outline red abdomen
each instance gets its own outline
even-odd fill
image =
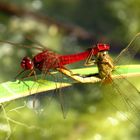
[[[86,59],[89,55],[91,51],[91,49],[89,49],[84,52],[76,54],[64,55],[59,56],[59,60],[61,64],[61,65],[65,65],[73,63]]]

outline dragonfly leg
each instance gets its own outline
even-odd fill
[[[95,59],[89,59],[91,60],[87,60],[84,64],[84,66],[91,66],[96,64],[96,63]]]
[[[26,78],[28,78],[32,76],[34,76],[35,80],[37,81],[36,73],[34,69],[32,70],[31,71],[27,76],[25,76],[20,78],[19,80],[22,81]],[[18,74],[18,76],[19,76],[19,75]]]
[[[24,80],[26,78],[30,77],[34,75],[35,80],[37,80],[36,73],[34,69],[32,70],[31,71],[27,76],[26,76],[19,78],[18,77],[23,73],[26,71],[24,70],[19,72],[14,79],[17,80],[18,79],[19,81],[19,82]]]
[[[34,69],[32,70],[31,71],[27,76],[22,77],[18,79],[19,80],[18,84],[20,84],[20,82],[22,82],[27,86],[29,91],[30,91],[30,89],[29,85],[27,85],[24,79],[30,77],[34,75],[35,81],[37,81],[36,73]],[[20,76],[25,70],[21,71],[15,78],[17,80],[18,76]]]
[[[90,66],[96,64],[96,61],[93,57],[93,52],[91,52],[89,56],[87,58],[84,64],[84,66]]]
[[[75,75],[72,71],[67,68],[63,66],[63,67],[59,69],[63,69],[67,71],[72,75]]]
[[[62,68],[66,70],[67,70],[67,72],[68,70],[72,77],[73,76],[81,76],[82,78],[82,75],[77,73],[74,73],[70,70],[65,67]]]
[[[25,72],[25,70],[23,70],[19,72],[18,73],[15,77],[14,80],[15,78],[15,82],[21,74]]]
[[[71,71],[63,68],[58,68],[55,70],[57,70],[67,76],[79,82],[84,83],[84,78],[80,76],[76,75],[72,75]]]

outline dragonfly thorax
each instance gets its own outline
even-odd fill
[[[31,70],[35,67],[34,66],[32,59],[29,57],[24,57],[21,62],[21,67],[25,70]]]

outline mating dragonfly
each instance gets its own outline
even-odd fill
[[[100,49],[97,45],[97,50],[96,55],[90,54],[87,59],[86,61],[86,65],[95,65],[96,63],[98,70],[98,76],[101,80],[101,86],[99,87],[103,89],[101,90],[104,94],[104,96],[107,96],[108,101],[116,108],[121,112],[122,111],[125,117],[129,120],[139,129],[140,129],[140,127],[138,124],[138,123],[140,116],[140,92],[126,77],[121,75],[121,71],[120,67],[117,67],[117,65],[127,65],[127,71],[129,71],[129,65],[134,57],[140,49],[140,33],[138,33],[131,41],[126,48],[123,49],[117,57],[113,60],[108,53],[109,47],[108,45],[104,44],[102,45],[104,46],[108,46],[108,50],[100,50]],[[81,82],[83,83],[84,79],[86,79],[88,77],[94,76],[94,74],[90,74],[83,78]],[[114,79],[112,78],[112,74],[120,75],[119,76],[119,78]],[[111,95],[113,98],[114,96],[116,101],[111,102]]]

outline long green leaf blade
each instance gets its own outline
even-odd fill
[[[51,90],[55,90],[57,88],[55,87],[60,88],[70,86],[75,83],[77,83],[78,82],[74,80],[65,75],[63,75],[63,79],[61,74],[57,72],[57,73],[52,74],[54,75],[61,78],[57,82],[54,80],[54,76],[49,75],[48,77],[47,75],[45,80],[41,80],[39,74],[37,77],[39,80],[35,82],[33,77],[27,79],[23,82],[15,81],[11,81],[5,82],[0,84],[0,103],[3,103],[9,101],[27,96],[29,96],[33,94],[37,94],[42,92],[46,92]],[[140,65],[125,65],[121,66],[118,66],[117,68],[120,74],[126,77],[135,76],[140,76]],[[97,67],[88,67],[90,68],[73,69],[72,72],[77,74],[84,75],[93,74],[98,72]],[[99,81],[100,81],[100,79],[96,77],[87,77],[85,78],[79,77],[83,79],[84,83],[95,83]],[[113,73],[112,77],[115,78],[120,78],[120,76],[118,75],[114,75]],[[75,77],[75,78],[80,76],[72,76]],[[70,76],[70,73],[69,74]]]

